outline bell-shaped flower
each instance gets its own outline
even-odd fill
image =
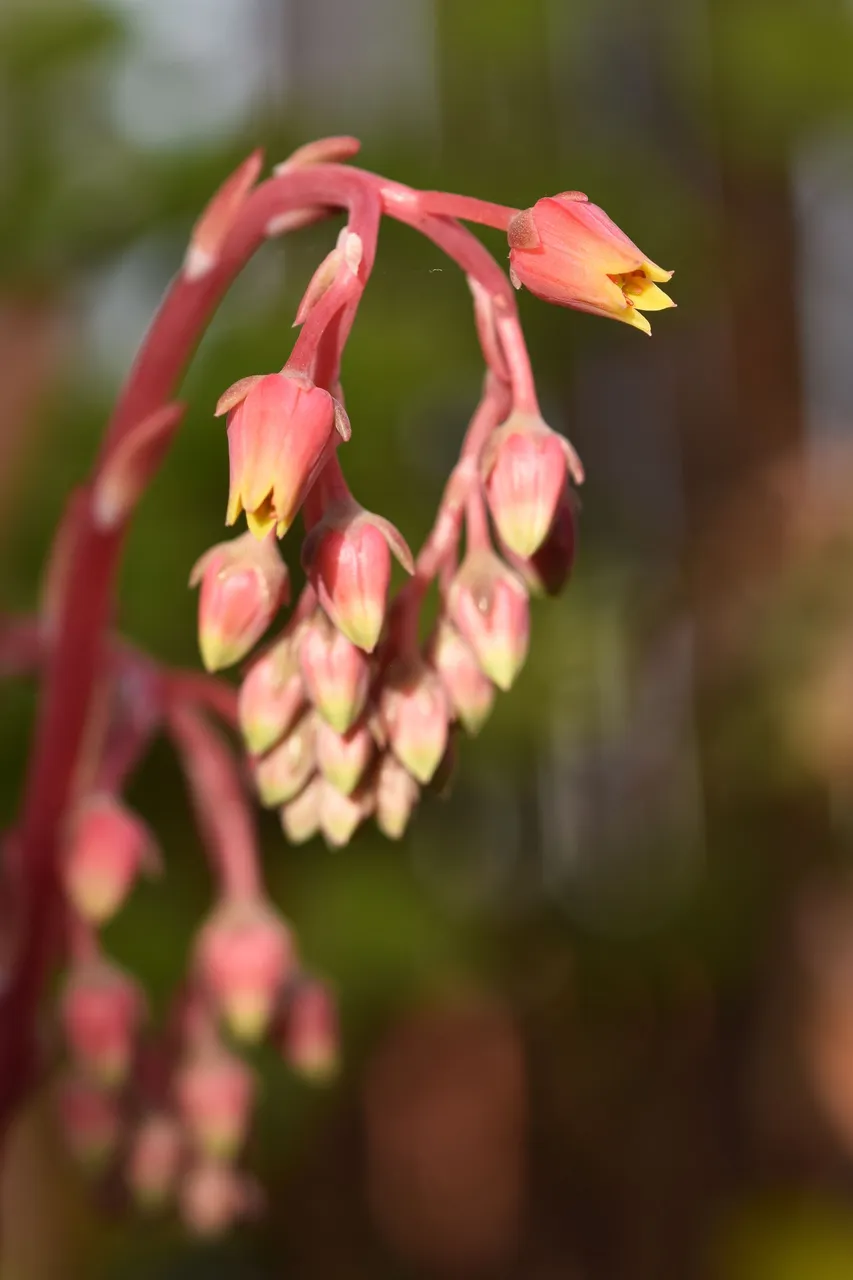
[[[420,797],[420,787],[410,773],[391,752],[387,752],[380,761],[373,784],[375,817],[377,825],[388,839],[400,839],[405,831],[412,813]]]
[[[263,901],[225,901],[212,915],[202,929],[196,944],[195,961],[197,972],[205,989],[235,1036],[245,1041],[257,1041],[266,1030],[280,992],[290,973],[293,963],[293,945],[290,933],[281,917]]]
[[[275,373],[242,380],[223,395],[217,407],[217,414],[229,412],[227,428],[230,468],[230,483],[226,523],[234,524],[244,509],[251,533],[263,539],[273,528],[279,538],[287,532],[322,467],[342,441],[350,438],[350,428],[343,406],[326,391],[299,374]]]
[[[451,708],[443,685],[435,671],[424,662],[398,659],[389,669],[382,687],[379,705],[379,716],[392,752],[419,783],[426,784],[432,778],[447,746]]]
[[[310,779],[300,793],[280,808],[280,818],[282,829],[287,839],[294,844],[304,843],[320,832],[320,809],[323,790],[323,778],[317,774]]]
[[[373,652],[382,633],[386,612],[392,553],[407,572],[412,573],[414,566],[410,550],[397,529],[383,517],[367,512],[350,498],[334,501],[326,510],[322,519],[311,531],[303,544],[302,563],[324,610],[337,628],[354,644],[366,652]]]
[[[183,1174],[179,1189],[179,1204],[183,1223],[193,1234],[206,1239],[220,1236],[242,1218],[256,1214],[262,1202],[260,1190],[254,1182],[239,1173],[228,1163],[207,1158],[194,1165]]]
[[[159,871],[160,862],[154,841],[145,824],[116,797],[106,793],[95,793],[85,798],[74,812],[63,851],[60,872],[64,890],[79,915],[91,923],[99,925],[113,917],[125,901],[140,870],[150,873]]]
[[[475,654],[484,673],[502,690],[509,690],[525,660],[529,643],[529,604],[526,590],[520,578],[491,551],[477,549],[469,552],[453,580],[448,597],[448,610],[450,617]]]
[[[268,808],[276,808],[290,801],[301,791],[316,768],[316,735],[317,719],[314,711],[308,711],[270,753],[255,762],[254,767],[255,780],[261,803]]]
[[[178,1109],[192,1141],[201,1154],[217,1159],[227,1160],[235,1156],[243,1144],[248,1128],[255,1091],[254,1074],[242,1060],[215,1042],[199,1048],[181,1064],[176,1077],[175,1088]]]
[[[309,976],[297,981],[289,1000],[285,1017],[281,1047],[285,1058],[291,1067],[304,1077],[317,1081],[327,1080],[336,1073],[339,1061],[339,1034],[338,1013],[334,997],[327,984]]]
[[[489,509],[502,543],[518,556],[530,557],[544,541],[552,524],[559,500],[566,484],[568,465],[574,460],[568,442],[550,428],[537,416],[516,411],[491,436],[483,453],[481,469]]]
[[[348,844],[361,822],[371,814],[373,807],[373,796],[369,789],[358,790],[350,794],[345,794],[324,778],[321,785],[319,813],[320,819],[320,829],[327,844],[332,848],[340,848]]]
[[[298,659],[298,637],[288,635],[277,641],[254,661],[243,679],[238,696],[238,714],[243,737],[250,754],[259,755],[273,747],[293,725],[298,716],[306,706],[307,696]]]
[[[572,491],[567,486],[560,498],[550,530],[540,547],[528,558],[519,557],[505,547],[505,551],[508,561],[523,580],[531,594],[555,596],[561,592],[570,577],[576,553],[576,500]]]
[[[591,313],[622,320],[650,334],[652,328],[642,312],[659,310],[676,305],[658,286],[673,276],[649,260],[605,213],[581,192],[567,192],[539,200],[534,206],[515,215],[508,228],[511,275],[516,286],[523,285],[543,300]]]
[[[130,1191],[140,1208],[153,1210],[162,1207],[172,1195],[178,1176],[184,1145],[181,1125],[175,1117],[166,1112],[155,1111],[143,1116],[131,1137],[125,1169],[125,1180]]]
[[[70,1074],[62,1079],[58,1086],[56,1100],[60,1129],[71,1154],[83,1167],[92,1172],[102,1169],[116,1150],[122,1132],[122,1117],[119,1096],[114,1090],[106,1088],[85,1076]]]
[[[117,1087],[127,1077],[145,1007],[144,999],[137,983],[116,966],[102,959],[95,959],[77,966],[71,971],[62,994],[60,1009],[63,1031],[72,1059],[81,1070],[105,1087]]]
[[[289,598],[288,571],[278,552],[274,535],[270,533],[259,540],[249,532],[227,542],[223,542],[209,549],[195,564],[190,577],[190,586],[200,585],[198,620],[199,647],[205,668],[212,672],[233,665],[246,655],[262,637],[280,608]]]
[[[348,795],[355,790],[365,773],[375,751],[375,742],[368,726],[362,721],[343,734],[339,734],[323,720],[317,724],[316,741],[317,766],[325,778],[343,794]]]

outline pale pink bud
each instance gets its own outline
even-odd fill
[[[390,753],[390,752],[382,757],[374,782],[375,814],[377,825],[388,839],[399,839],[405,831],[412,813],[420,798],[420,787],[405,767]]]
[[[200,585],[198,620],[199,647],[204,665],[211,672],[233,665],[250,651],[266,631],[281,606],[289,597],[288,571],[278,553],[274,535],[270,534],[261,540],[248,533],[210,548],[197,562],[190,575],[190,586]]]
[[[207,1160],[192,1167],[183,1177],[180,1189],[181,1216],[188,1229],[198,1236],[214,1237],[223,1233],[241,1218],[255,1214],[259,1209],[261,1197],[257,1186],[241,1175],[225,1162]]]
[[[310,698],[320,715],[339,733],[344,733],[356,722],[366,704],[370,681],[370,664],[365,654],[330,623],[323,613],[317,613],[301,632],[298,640],[299,660],[304,682]]]
[[[286,1015],[282,1048],[287,1061],[298,1073],[312,1080],[323,1081],[336,1074],[339,1066],[339,1031],[337,1007],[331,991],[326,984],[312,978],[307,978],[298,982],[291,996]]]
[[[236,1155],[246,1136],[255,1090],[254,1074],[240,1059],[219,1046],[205,1046],[186,1061],[179,1070],[176,1081],[176,1095],[180,1114],[194,1143],[203,1155],[217,1159],[230,1159]]]
[[[342,500],[329,506],[320,523],[313,528],[303,544],[302,562],[323,608],[336,627],[354,644],[366,652],[372,652],[380,638],[384,625],[391,572],[391,552],[408,572],[414,571],[411,552],[396,528],[384,518],[365,511],[352,500]]]
[[[76,1160],[92,1172],[102,1169],[114,1153],[121,1133],[122,1119],[117,1096],[88,1079],[71,1075],[64,1078],[59,1084],[57,1094],[57,1107],[60,1127],[67,1146]]]
[[[428,654],[430,662],[438,674],[446,691],[455,715],[470,734],[477,734],[492,710],[495,692],[494,685],[483,672],[473,651],[457,630],[446,618],[441,618],[430,642]]]
[[[274,527],[278,537],[287,532],[320,471],[340,443],[351,434],[344,408],[326,391],[297,374],[272,373],[253,380],[236,406],[230,390],[224,395],[217,412],[230,411],[228,430],[230,484],[226,523],[233,524],[245,509],[250,532],[263,539]]]
[[[144,1001],[138,985],[119,968],[100,958],[80,965],[73,969],[66,983],[61,1000],[61,1021],[71,1055],[80,1069],[104,1086],[115,1087],[126,1078],[132,1057],[139,1028],[144,1012]]]
[[[102,924],[111,918],[124,903],[140,869],[151,871],[158,869],[159,861],[153,839],[147,827],[114,796],[100,793],[87,797],[75,810],[63,855],[61,874],[66,894],[80,916],[92,924]]]
[[[315,740],[316,734],[316,719],[313,712],[308,712],[269,754],[254,763],[255,780],[261,803],[267,808],[276,808],[292,800],[303,788],[314,771],[316,764]]]
[[[348,844],[361,822],[372,812],[373,804],[372,792],[366,791],[358,791],[351,795],[344,794],[327,781],[323,780],[319,806],[321,831],[328,845],[333,848],[340,848]]]
[[[306,703],[306,694],[298,660],[297,641],[295,637],[285,636],[253,662],[240,687],[238,705],[241,730],[248,750],[255,755],[261,754],[273,746],[293,725]]]
[[[449,614],[465,640],[469,643],[485,674],[504,692],[510,688],[525,660],[529,642],[529,608],[526,590],[520,578],[490,551],[475,550],[468,554],[453,581],[448,598]]]
[[[516,411],[493,434],[484,450],[481,469],[489,508],[501,541],[518,556],[529,557],[542,545],[552,524],[567,477],[567,442],[536,416]]]
[[[281,808],[280,816],[283,831],[290,843],[301,844],[310,839],[320,831],[320,807],[323,788],[323,779],[316,774],[307,784],[301,793]]]
[[[359,784],[373,756],[375,748],[374,740],[367,725],[362,722],[354,726],[344,735],[340,735],[322,719],[317,726],[316,749],[318,768],[327,780],[341,792],[347,795],[351,794]]]
[[[672,274],[651,263],[600,208],[590,203],[582,192],[568,192],[542,199],[513,218],[508,227],[511,276],[517,287],[524,285],[537,296],[549,302],[622,320],[650,334],[650,326],[642,312],[664,309],[675,305],[657,285],[670,279]]]
[[[561,496],[550,531],[534,555],[527,559],[516,556],[507,550],[507,559],[533,594],[554,596],[560,593],[570,577],[576,552],[576,504],[571,491],[567,487]]]
[[[224,902],[213,914],[200,932],[196,947],[196,969],[210,997],[235,1036],[245,1041],[257,1041],[266,1030],[277,998],[293,964],[293,946],[290,933],[281,917],[265,903],[256,901]]]
[[[125,1179],[134,1198],[139,1206],[146,1209],[160,1208],[171,1196],[176,1183],[182,1155],[183,1143],[181,1127],[175,1118],[168,1113],[154,1112],[143,1118],[133,1134],[125,1170]]]
[[[391,749],[396,757],[421,784],[430,782],[447,746],[451,709],[442,683],[434,671],[421,661],[407,662],[397,660],[387,674],[380,697],[380,717]]]

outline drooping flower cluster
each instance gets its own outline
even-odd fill
[[[241,731],[254,792],[294,844],[320,833],[332,847],[345,846],[367,818],[391,839],[401,838],[425,788],[444,788],[454,768],[456,731],[479,732],[499,691],[510,690],[528,655],[531,594],[556,595],[568,581],[574,557],[580,461],[567,440],[542,421],[512,285],[549,300],[649,329],[642,312],[673,305],[657,286],[668,278],[602,212],[576,192],[543,199],[526,212],[438,192],[420,192],[341,163],[357,152],[357,142],[340,137],[305,146],[258,186],[262,158],[253,155],[226,181],[196,225],[183,267],[148,333],[90,479],[70,500],[51,553],[41,616],[0,627],[0,670],[44,668],[43,700],[21,822],[1,839],[4,924],[18,930],[13,963],[0,991],[0,1121],[16,1106],[37,1063],[37,1000],[54,953],[69,961],[57,1011],[67,1064],[56,1095],[63,1130],[83,1165],[117,1172],[142,1206],[176,1203],[189,1227],[208,1234],[256,1208],[259,1193],[238,1166],[256,1094],[254,1074],[238,1047],[271,1037],[292,1068],[317,1079],[333,1072],[337,1055],[336,1011],[329,988],[303,970],[290,929],[266,896],[245,773],[213,719]],[[246,516],[248,530],[207,550],[190,575],[199,592],[199,645],[206,674],[165,670],[107,632],[123,535],[181,420],[183,410],[169,398],[219,296],[259,243],[346,208],[348,223],[312,278],[297,312],[298,338],[282,370],[245,377],[221,396],[230,465],[226,524]],[[469,284],[486,372],[481,396],[426,541],[416,557],[393,524],[357,503],[344,478],[340,452],[352,434],[339,379],[343,350],[370,274],[383,215],[417,228],[461,267]],[[164,1029],[154,1028],[140,984],[105,956],[97,931],[121,910],[139,875],[163,867],[153,835],[120,797],[128,775],[161,729],[176,748],[216,886],[216,900],[194,943],[191,962]],[[258,648],[290,600],[290,575],[278,547],[301,515],[306,529],[298,556],[307,582],[280,630]],[[509,277],[459,219],[501,227],[509,236]],[[431,637],[420,643],[420,610],[433,582],[441,604]],[[210,674],[243,663],[239,692]],[[409,578],[390,599],[394,560]]]

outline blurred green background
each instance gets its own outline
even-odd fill
[[[95,1202],[66,1163],[39,1104],[16,1134],[5,1175],[5,1280],[88,1277],[484,1277],[550,1280],[845,1280],[853,1274],[853,631],[852,445],[853,10],[841,0],[246,0],[1,0],[0,46],[0,607],[34,609],[43,557],[69,487],[86,473],[112,400],[203,203],[238,160],[260,143],[272,164],[312,137],[341,131],[362,137],[364,165],[399,179],[523,206],[567,187],[587,190],[655,261],[673,269],[678,311],[657,316],[651,345],[629,328],[519,300],[546,417],[571,437],[587,464],[578,568],[563,600],[534,605],[532,656],[479,739],[465,745],[453,797],[427,801],[399,847],[365,830],[345,852],[285,848],[272,820],[264,828],[268,877],[310,964],[336,984],[343,1016],[343,1074],[331,1088],[308,1087],[261,1053],[264,1094],[249,1157],[268,1189],[268,1215],[215,1246],[192,1243],[173,1222],[141,1223]],[[413,232],[389,224],[343,369],[354,433],[344,461],[356,496],[395,521],[414,545],[425,533],[479,389],[480,365],[464,280]],[[196,663],[189,566],[221,533],[228,475],[224,434],[211,409],[231,380],[284,363],[301,289],[338,231],[335,221],[268,247],[231,292],[186,378],[187,425],[138,518],[124,571],[119,623],[130,636],[169,662]],[[106,940],[162,1005],[181,973],[211,891],[173,757],[159,745],[134,779],[130,797],[156,828],[167,855],[168,880],[141,888]],[[0,691],[0,828],[13,819],[35,693],[5,684]],[[482,233],[502,260],[506,242]]]

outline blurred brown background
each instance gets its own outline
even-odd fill
[[[0,22],[0,608],[33,608],[42,559],[68,487],[86,471],[112,398],[205,199],[238,159],[260,142],[271,162],[327,131],[360,135],[365,165],[403,180],[526,206],[544,193],[583,188],[674,278],[679,311],[657,317],[652,344],[626,328],[519,299],[547,418],[575,442],[587,464],[579,566],[563,600],[536,606],[529,666],[477,741],[466,745],[453,798],[428,804],[399,848],[365,832],[345,853],[284,847],[272,821],[265,831],[269,876],[312,964],[336,983],[343,1011],[345,1069],[336,1086],[312,1090],[261,1053],[265,1092],[251,1158],[269,1190],[268,1216],[215,1247],[190,1244],[172,1222],[144,1224],[91,1204],[36,1105],[16,1136],[5,1179],[6,1280],[87,1277],[462,1277],[531,1280],[845,1280],[853,1274],[853,521],[853,255],[853,8],[838,0],[245,0],[2,0]],[[356,494],[417,542],[425,531],[479,388],[479,360],[465,283],[429,246],[390,224],[343,370],[355,435],[344,460]],[[170,661],[195,662],[189,565],[221,532],[227,479],[225,442],[211,409],[229,381],[283,364],[300,291],[338,229],[327,224],[267,249],[232,292],[189,373],[187,427],[140,515],[124,573],[121,623],[128,633]],[[112,928],[108,944],[162,1002],[178,977],[210,891],[173,759],[159,747],[135,779],[132,798],[156,827],[168,855],[169,887],[145,887]],[[32,688],[0,689],[0,828],[14,813],[33,703]]]

